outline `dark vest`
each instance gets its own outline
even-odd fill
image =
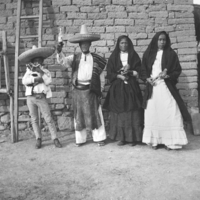
[[[105,67],[106,63],[106,60],[100,56],[96,54],[92,53],[91,54],[93,58],[93,66],[92,77],[90,83],[90,92],[94,92],[97,96],[101,96],[101,88],[100,75]],[[78,54],[74,54],[74,58],[72,64],[72,85],[76,86],[77,82],[78,70],[81,57],[82,53],[76,53]]]

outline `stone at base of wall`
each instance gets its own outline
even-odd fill
[[[199,135],[200,137],[200,116],[199,109],[197,108],[191,108],[190,112],[191,111],[192,122],[194,131],[194,135]]]

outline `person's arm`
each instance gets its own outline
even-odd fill
[[[73,61],[74,55],[72,55],[65,57],[64,52],[63,54],[62,49],[63,45],[59,43],[57,46],[57,57],[56,55],[57,59],[57,62],[64,67],[67,68],[71,67]]]

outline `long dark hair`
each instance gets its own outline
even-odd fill
[[[163,50],[166,51],[171,49],[171,42],[168,34],[164,31],[159,31],[161,32],[156,33],[152,39],[144,54],[145,54],[145,55],[148,59],[149,62],[153,63],[155,59],[158,49],[158,42],[159,36],[163,34],[164,35],[166,36],[166,43]]]

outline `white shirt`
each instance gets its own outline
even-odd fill
[[[93,58],[91,54],[91,53],[86,54],[86,55],[82,53],[81,58],[79,65],[78,73],[78,77],[77,77],[79,82],[81,82],[81,84],[89,84],[92,77],[93,67]],[[73,61],[74,55],[72,55],[65,57],[65,56],[62,52],[58,54],[57,55],[57,62],[63,66],[67,68],[71,67]],[[103,71],[100,76],[101,84],[101,90],[105,89],[104,88],[105,82],[105,75]],[[85,58],[86,56],[86,60]]]
[[[162,58],[163,50],[158,50],[156,57],[156,58],[152,67],[151,77],[154,78],[156,78],[160,73],[161,71],[162,73],[162,65],[161,67]]]
[[[52,94],[51,89],[49,85],[52,81],[51,74],[47,69],[42,69],[42,70],[44,73],[42,77],[42,78],[44,82],[39,84],[35,86],[34,87],[33,92],[36,93],[42,93],[46,94],[46,98],[48,98],[52,97]],[[31,75],[34,73],[28,68],[27,68],[26,72],[22,79],[22,84],[25,85],[26,89],[25,96],[33,95],[32,94],[32,86],[26,86],[33,83],[34,83],[34,81],[35,77]]]
[[[120,52],[120,59],[122,63],[123,67],[124,66],[128,64],[128,53],[126,52]]]

